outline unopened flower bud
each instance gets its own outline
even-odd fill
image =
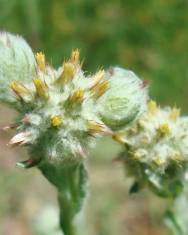
[[[133,72],[116,67],[106,74],[109,84],[109,89],[99,98],[98,103],[98,109],[102,119],[104,123],[114,130],[116,130],[124,128],[130,123],[136,119],[144,112],[146,108],[147,96],[147,88],[142,86],[142,82]]]
[[[14,102],[15,98],[14,94],[13,93],[9,87],[10,82],[14,80],[20,82],[31,81],[32,79],[35,75],[35,68],[36,64],[34,55],[31,49],[24,39],[18,36],[13,35],[9,33],[3,32],[1,32],[0,35],[0,101],[8,103],[10,103]]]

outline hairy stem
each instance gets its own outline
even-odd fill
[[[61,228],[65,235],[77,235],[76,228],[73,222],[74,217],[72,211],[72,203],[68,195],[65,195],[61,192],[59,192],[58,198],[60,210],[60,224]]]
[[[42,163],[39,168],[45,177],[57,188],[58,194],[58,199],[60,211],[60,225],[64,235],[79,235],[80,228],[75,224],[75,218],[78,213],[82,210],[85,197],[86,199],[87,183],[87,173],[84,164],[77,164],[69,166],[63,167],[60,165],[54,165],[47,163]]]

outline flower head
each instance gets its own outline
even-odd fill
[[[186,163],[188,162],[188,119],[183,117],[179,117],[179,111],[175,108],[171,109],[169,107],[162,109],[153,101],[148,102],[148,111],[140,117],[133,127],[128,128],[122,133],[115,134],[121,136],[120,141],[116,137],[116,141],[122,142],[122,136],[127,140],[125,144],[125,150],[122,156],[126,164],[125,164],[128,171],[141,185],[149,185],[151,189],[160,195],[165,196],[176,194],[176,192],[172,192],[172,188],[178,183],[179,184],[183,180]]]

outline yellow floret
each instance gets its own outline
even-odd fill
[[[148,104],[148,109],[151,114],[156,114],[156,113],[158,110],[157,103],[155,101],[151,100],[150,100]]]
[[[41,71],[45,72],[46,68],[45,57],[45,55],[41,52],[38,53],[37,52],[35,57],[36,57],[37,64],[39,68]]]
[[[159,134],[163,135],[167,135],[170,134],[171,130],[168,124],[169,123],[163,123],[165,124],[161,124],[157,130],[158,130]]]
[[[28,94],[29,91],[28,90],[24,85],[16,81],[12,81],[10,84],[11,89],[20,97],[21,97],[26,94]]]
[[[79,50],[77,49],[76,49],[72,51],[71,58],[70,60],[72,63],[79,64],[80,54]]]
[[[37,95],[40,97],[45,98],[49,97],[48,96],[47,92],[48,88],[46,84],[46,83],[41,80],[37,78],[33,80],[33,82],[35,86]]]
[[[100,70],[93,76],[92,81],[92,83],[91,87],[94,87],[96,85],[104,78],[105,72],[104,70]]]
[[[174,107],[171,112],[170,111],[169,117],[171,120],[176,121],[177,119],[180,115],[180,109],[178,109]]]
[[[103,81],[99,83],[91,89],[95,97],[98,98],[104,94],[109,88],[109,82],[107,81]]]
[[[51,122],[52,126],[57,127],[58,127],[62,124],[62,120],[61,120],[60,116],[59,116],[55,115],[57,116],[52,116],[51,118]]]
[[[83,89],[79,88],[81,89],[79,89],[75,91],[74,92],[70,97],[69,100],[71,103],[82,103],[84,99],[84,93]]]
[[[65,63],[64,63],[63,67],[63,71],[61,75],[57,81],[58,83],[63,84],[64,84],[69,81],[73,79],[76,72],[74,64],[70,63],[71,62],[67,62]]]

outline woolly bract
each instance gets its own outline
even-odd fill
[[[32,79],[36,74],[36,64],[34,55],[30,47],[27,43],[22,37],[13,35],[13,34],[8,33],[4,32],[1,32],[0,35],[0,101],[8,103],[10,103],[14,102],[14,96],[12,96],[12,93],[10,89],[9,90],[9,85],[11,81],[15,80],[23,82],[27,81],[31,81]]]
[[[139,117],[146,109],[147,97],[148,99],[147,87],[144,81],[140,80],[132,71],[127,70],[117,67],[111,69],[106,73],[106,77],[109,82],[110,87],[104,95],[99,99],[98,104],[98,110],[103,121],[107,125],[114,130],[118,130],[124,128],[129,124],[139,118]]]

